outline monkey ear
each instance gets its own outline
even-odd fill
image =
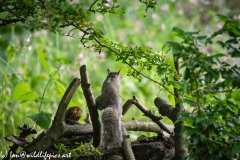
[[[108,68],[107,71],[109,73],[112,71]]]
[[[119,74],[121,70],[121,68],[117,73]]]

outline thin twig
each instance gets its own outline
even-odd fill
[[[94,10],[92,10],[92,8],[98,0],[95,0],[90,7],[88,11],[90,11],[94,13],[94,15],[96,11]]]
[[[155,116],[151,111],[146,109],[145,107],[141,105],[135,96],[132,98],[136,101],[133,101],[133,104],[139,108],[144,114],[144,115],[148,117],[154,122],[164,131],[165,131],[170,134],[173,134],[173,132],[165,126],[165,124],[160,120],[163,118]]]

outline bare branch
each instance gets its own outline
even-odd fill
[[[135,160],[135,158],[132,148],[129,136],[124,124],[123,122],[122,124],[123,140],[123,151],[127,160]]]
[[[90,115],[93,127],[93,145],[94,147],[98,147],[100,143],[101,128],[98,111],[97,112],[97,107],[95,101],[92,91],[91,87],[90,89],[90,84],[87,73],[85,64],[84,65],[80,67],[81,85],[84,95],[86,100]]]
[[[160,133],[164,131],[157,125],[157,124],[153,122],[149,122],[134,120],[130,120],[128,121],[124,121],[125,126],[128,131],[138,131],[149,132]],[[166,128],[169,128],[173,133],[174,126],[172,125],[166,124],[164,125],[168,127]]]
[[[2,23],[0,23],[0,27],[1,27],[11,24],[11,23],[22,22],[26,21],[26,19],[22,18],[6,19],[4,19],[0,18],[0,21],[2,21]]]
[[[146,116],[148,117],[154,122],[163,130],[170,134],[173,134],[173,132],[167,128],[163,122],[160,120],[163,118],[155,116],[151,111],[146,109],[145,107],[140,104],[136,98],[137,97],[133,97],[133,99],[136,101],[133,101],[133,104],[137,106],[145,115]]]
[[[134,99],[130,99],[128,100],[127,100],[123,106],[122,116],[124,116],[128,110],[129,110],[133,103]]]

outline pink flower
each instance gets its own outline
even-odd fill
[[[97,20],[101,21],[101,19],[102,21],[104,17],[102,16],[104,15],[99,14],[96,16]]]
[[[40,37],[41,33],[38,31],[36,32],[35,33],[35,37]]]
[[[222,60],[222,62],[226,62],[227,61],[227,57],[223,57]]]
[[[158,15],[155,13],[154,13],[150,16],[154,19],[158,19]]]
[[[141,25],[143,25],[141,20],[137,19],[135,22],[135,25],[140,28],[143,26]]]
[[[79,63],[81,65],[87,64],[86,63],[86,58],[84,58],[80,60]]]
[[[29,43],[31,39],[31,35],[30,35],[26,38],[26,42]]]
[[[48,23],[48,19],[46,18],[41,22],[46,23]]]
[[[17,44],[20,44],[20,40],[18,38],[16,41]]]
[[[27,62],[26,58],[25,58],[23,59],[22,59],[21,63],[24,64],[28,63]]]
[[[217,26],[218,29],[220,29],[224,26],[220,23],[218,23]]]
[[[189,0],[190,3],[197,4],[198,2],[198,0]]]
[[[101,51],[99,54],[99,57],[104,58],[105,56],[105,52]]]
[[[78,1],[80,0],[74,0],[71,2],[76,3],[80,2]]]
[[[163,31],[167,29],[166,28],[165,24],[162,24],[160,29]]]
[[[81,59],[85,57],[83,54],[84,53],[79,53],[78,56],[79,59]]]
[[[80,36],[83,36],[84,34],[85,33],[81,31],[77,34]]]
[[[17,71],[19,74],[23,74],[24,72],[25,71],[21,68],[18,68]]]
[[[169,9],[169,4],[164,4],[164,5],[160,7],[160,11],[163,13]]]

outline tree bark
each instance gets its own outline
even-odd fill
[[[80,67],[81,85],[84,95],[86,100],[90,115],[93,127],[93,145],[94,147],[98,147],[100,145],[101,131],[101,126],[99,118],[99,116],[97,108],[94,97],[93,98],[92,88],[91,90],[90,85],[88,77],[86,70],[86,66],[84,65]]]

